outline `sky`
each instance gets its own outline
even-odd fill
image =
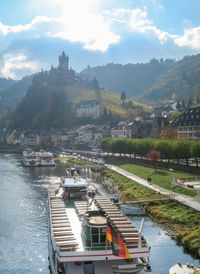
[[[58,66],[58,56],[64,51],[69,57],[71,67],[78,72],[89,66],[105,65],[109,63],[147,63],[153,58],[169,58],[179,60],[186,56],[200,53],[200,0],[194,0],[16,0],[0,0],[0,77],[19,79],[26,75],[41,71],[41,69],[49,70],[51,65]]]

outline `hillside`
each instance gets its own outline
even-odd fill
[[[120,94],[124,90],[128,98],[133,97],[143,103],[152,105],[164,100],[169,100],[174,97],[180,100],[184,99],[187,100],[191,97],[191,98],[200,93],[200,54],[192,56],[186,56],[181,60],[176,62],[170,59],[159,61],[153,58],[149,63],[143,64],[129,64],[125,65],[115,64],[108,64],[104,66],[100,66],[91,68],[89,67],[81,72],[86,77],[90,78],[95,77],[99,81],[99,85]]]
[[[120,94],[124,90],[128,98],[136,97],[144,93],[144,91],[150,89],[156,82],[159,76],[164,73],[168,70],[173,66],[174,62],[173,60],[164,60],[166,61],[153,59],[149,63],[133,64],[128,64],[124,65],[111,63],[104,66],[93,67],[91,68],[89,67],[81,72],[81,75],[89,79],[93,79],[94,76],[98,81],[100,86]]]
[[[26,76],[25,78],[24,76],[21,80],[17,81],[11,80],[6,80],[9,81],[0,91],[0,114],[4,112],[6,110],[15,106],[18,101],[26,94],[28,87],[31,83],[32,79],[32,76]],[[1,83],[1,78],[0,80],[0,85]]]
[[[105,107],[116,114],[125,114],[130,108],[127,104],[131,100],[126,100],[123,106],[119,95],[100,89],[98,92],[94,90],[72,85],[65,86],[65,85],[55,85],[44,83],[42,85],[38,86],[31,85],[26,95],[17,105],[12,111],[3,115],[0,121],[0,126],[5,127],[9,120],[9,128],[19,128],[24,129],[33,128],[38,129],[72,127],[76,121],[76,104],[83,100],[98,100],[100,103],[101,114]],[[138,109],[143,110],[140,105],[133,101],[131,101],[132,108],[130,109],[137,111]]]
[[[16,81],[9,78],[9,79],[4,78],[0,78],[0,91],[3,89],[8,87],[14,84]]]
[[[195,95],[200,94],[200,53],[199,55],[191,56],[184,57],[181,61],[175,63],[173,67],[168,70],[167,72],[160,76],[156,84],[150,89],[140,97],[140,100],[144,102],[155,102],[159,100],[171,99],[174,94],[178,100],[193,98]]]

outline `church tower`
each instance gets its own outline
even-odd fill
[[[65,55],[64,50],[61,55],[60,57],[59,55],[59,65],[58,67],[59,71],[63,73],[63,72],[67,72],[69,69],[69,57]]]

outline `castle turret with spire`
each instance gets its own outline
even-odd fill
[[[68,55],[66,56],[64,52],[64,50],[61,55],[59,57],[59,63],[58,70],[62,73],[64,73],[68,71],[69,69],[69,59]]]

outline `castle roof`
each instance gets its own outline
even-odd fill
[[[94,107],[95,105],[99,105],[99,102],[95,100],[86,100],[82,101],[81,100],[78,104],[77,102],[77,107]]]

